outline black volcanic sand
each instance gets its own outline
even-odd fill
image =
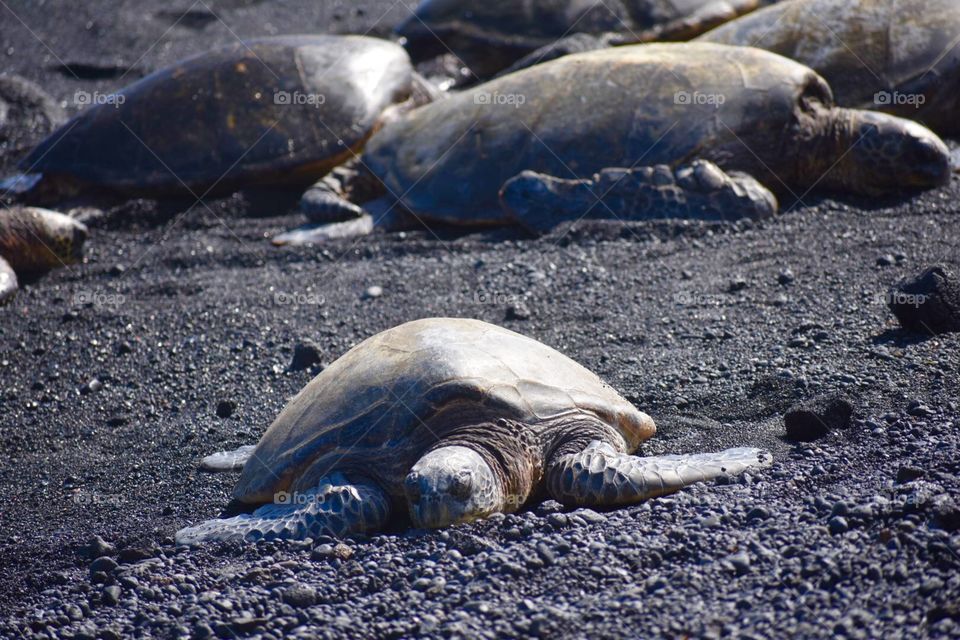
[[[534,241],[508,231],[460,236],[422,231],[332,243],[322,248],[274,250],[265,239],[300,222],[297,214],[271,215],[286,204],[236,196],[192,207],[136,202],[120,204],[92,230],[85,265],[59,271],[27,287],[0,315],[0,426],[2,637],[497,637],[896,637],[960,636],[960,513],[958,507],[960,333],[925,339],[899,330],[882,297],[891,285],[937,262],[958,269],[960,183],[904,201],[860,202],[811,199],[764,225],[583,223]],[[175,549],[171,539],[177,528],[214,516],[225,506],[236,475],[197,472],[201,456],[255,441],[288,399],[311,378],[311,371],[288,372],[296,343],[312,339],[328,364],[357,341],[409,319],[442,315],[477,317],[542,339],[595,371],[657,420],[661,430],[642,453],[691,452],[740,445],[763,445],[776,456],[773,468],[612,512],[568,511],[550,501],[529,511],[437,532],[410,531],[402,521],[384,536],[303,544],[215,545],[197,550]],[[377,34],[404,15],[403,5],[306,2],[223,2],[209,5],[224,22],[191,16],[190,27],[170,27],[142,2],[11,4],[22,20],[64,60],[93,66],[130,65],[146,70],[233,37],[314,29],[364,31],[386,12]],[[56,60],[7,9],[0,7],[7,70],[32,78],[61,100],[81,89],[116,89],[117,78],[79,81],[55,68]],[[810,444],[784,440],[783,412],[822,394],[843,394],[856,406],[851,424]],[[92,564],[88,544],[96,534],[113,545],[95,552],[113,557]],[[370,286],[383,287],[382,297],[364,296]]]

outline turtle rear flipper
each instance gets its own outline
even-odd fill
[[[305,191],[300,201],[299,208],[309,221],[315,223],[326,223],[347,221],[361,217],[366,212],[355,202],[363,203],[382,196],[385,190],[381,182],[365,168],[357,157],[334,169]]]
[[[205,457],[200,464],[201,469],[207,471],[232,471],[241,470],[249,458],[253,455],[256,445],[245,445],[231,451],[218,452]]]
[[[15,273],[9,263],[0,256],[0,306],[4,305],[11,301],[15,295],[18,289],[18,281]]]
[[[664,165],[626,169],[606,169],[586,180],[567,180],[529,171],[524,172],[506,182],[500,193],[501,205],[507,214],[529,230],[538,233],[545,233],[560,223],[588,218],[615,218],[623,221],[670,218],[720,220],[761,219],[773,216],[778,210],[777,198],[753,177],[742,173],[726,173],[711,162],[698,160],[674,169]]]
[[[619,452],[609,443],[594,441],[580,453],[566,455],[555,461],[547,471],[547,490],[553,498],[568,505],[610,507],[638,502],[651,498],[672,493],[694,483],[708,481],[722,475],[736,475],[750,468],[769,467],[773,462],[769,453],[756,448],[735,448],[719,452],[690,455],[673,455],[650,457],[638,457]]]
[[[274,246],[301,246],[319,244],[332,240],[364,236],[373,232],[375,225],[373,217],[368,214],[364,214],[359,217],[349,221],[323,224],[309,224],[277,235],[271,241]]]
[[[281,492],[274,495],[274,502],[260,507],[251,514],[242,514],[230,518],[209,520],[198,525],[179,530],[175,537],[177,545],[193,545],[211,541],[249,541],[316,538],[322,535],[339,537],[380,529],[390,516],[390,497],[375,483],[365,480],[352,482],[341,473],[334,473],[320,481],[317,490],[302,494]]]

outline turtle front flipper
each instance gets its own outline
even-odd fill
[[[648,457],[639,457],[619,452],[610,444],[595,440],[580,453],[561,456],[550,465],[547,471],[547,490],[553,498],[567,505],[610,507],[638,502],[651,498],[675,492],[691,484],[710,480],[725,474],[736,475],[750,468],[771,466],[773,460],[769,453],[756,448],[736,448],[713,453]]]
[[[382,527],[390,515],[390,498],[379,485],[366,479],[352,482],[341,473],[335,473],[320,480],[316,490],[304,494],[281,492],[274,495],[274,502],[260,507],[253,512],[223,519],[209,520],[198,525],[182,529],[175,534],[176,543],[180,545],[194,545],[206,542],[219,541],[301,540],[322,535],[341,537],[376,530]]]
[[[666,165],[640,167],[628,169],[608,168],[588,179],[567,180],[526,170],[505,183],[500,193],[501,205],[507,214],[529,230],[538,233],[545,233],[562,222],[584,219],[615,218],[623,221],[668,218],[719,220],[762,219],[773,216],[778,210],[777,198],[752,176],[738,172],[726,173],[713,163],[702,159],[674,169]]]
[[[15,272],[7,261],[0,257],[0,306],[4,305],[13,299],[18,289],[18,281]]]

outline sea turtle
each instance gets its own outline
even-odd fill
[[[306,186],[355,153],[398,103],[427,95],[425,86],[418,82],[406,53],[397,43],[361,36],[300,35],[262,38],[234,44],[193,57],[150,75],[113,95],[90,94],[88,107],[41,143],[21,162],[21,168],[40,175],[7,181],[23,190],[53,189],[55,199],[83,187],[98,187],[138,194],[217,193],[258,185],[286,184]]]
[[[312,380],[284,409],[249,455],[233,494],[237,502],[260,507],[252,513],[210,521],[178,531],[177,543],[192,544],[208,540],[302,538],[331,534],[339,536],[378,530],[393,513],[407,511],[415,527],[436,528],[516,510],[544,494],[571,506],[615,507],[674,492],[692,483],[771,464],[770,454],[755,448],[736,448],[717,453],[641,458],[630,454],[656,431],[654,422],[584,367],[540,342],[494,325],[471,319],[432,318],[406,323],[362,341]]]
[[[873,195],[940,186],[950,179],[948,149],[936,135],[917,123],[876,112],[835,108],[829,85],[808,67],[763,50],[705,43],[677,43],[627,46],[573,55],[511,74],[415,110],[372,135],[363,154],[358,189],[328,180],[313,187],[330,195],[329,217],[357,217],[359,208],[338,195],[358,201],[371,196],[377,184],[422,221],[466,225],[520,223],[539,230],[552,211],[556,222],[584,217],[688,216],[691,201],[720,208],[719,217],[740,215],[743,193],[753,211],[773,196],[756,197],[761,186],[732,172],[745,172],[776,193],[802,199],[811,189]],[[582,210],[555,206],[557,191],[548,176],[576,180],[592,195],[592,205]],[[602,192],[588,184],[605,168],[627,168],[626,176],[643,181],[646,198],[620,198],[627,184],[616,180]],[[544,174],[539,190],[528,173],[519,188],[504,190],[505,183],[525,170]],[[308,241],[313,231],[306,229],[276,239],[279,243]],[[700,159],[717,164],[706,171],[684,171],[683,166]],[[547,210],[533,206],[537,192],[545,195]],[[669,165],[651,173],[638,169],[642,165]],[[691,183],[680,175],[706,178]],[[713,199],[711,189],[727,194]]]
[[[49,134],[66,119],[63,109],[41,87],[30,81],[14,74],[0,73],[0,169],[10,166],[24,155],[36,142]]]
[[[799,61],[820,73],[830,83],[839,105],[875,109],[919,121],[942,135],[960,135],[960,2],[953,0],[790,0],[739,19],[701,36],[702,41],[760,47]]]
[[[18,288],[18,279],[35,278],[53,269],[79,261],[82,257],[82,248],[88,232],[85,225],[64,214],[42,208],[13,206],[0,208],[0,305],[8,302],[15,294]]]
[[[416,62],[450,52],[460,58],[475,76],[485,79],[508,67],[525,56],[539,50],[541,60],[551,59],[562,54],[628,42],[634,43],[661,40],[685,40],[775,0],[488,0],[481,2],[470,0],[423,0],[409,17],[395,29]]]

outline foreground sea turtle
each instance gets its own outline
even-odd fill
[[[140,194],[228,192],[237,188],[269,184],[308,185],[354,154],[390,112],[390,107],[422,93],[405,50],[393,43],[363,36],[273,36],[236,44],[195,56],[151,75],[113,95],[90,97],[93,104],[38,145],[21,163],[22,168],[40,174],[8,182],[22,190],[53,191],[54,200],[89,186]]]
[[[332,204],[339,194],[360,201],[384,190],[422,221],[463,225],[524,224],[534,229],[583,216],[604,217],[685,216],[691,201],[720,209],[709,217],[738,217],[745,202],[749,211],[763,211],[772,198],[756,181],[778,193],[802,199],[811,189],[873,195],[939,186],[950,180],[949,152],[935,134],[914,122],[875,112],[835,108],[829,85],[811,69],[777,55],[753,48],[698,43],[636,45],[573,55],[506,76],[420,108],[384,127],[367,142],[359,178],[341,186],[328,179],[314,188],[330,194],[329,216],[349,219],[359,213],[355,203]],[[627,168],[623,175],[640,181],[648,197],[622,197],[628,183],[616,179],[601,191],[599,173],[608,168]],[[594,204],[583,209],[556,206],[558,192],[585,191]],[[300,242],[327,231],[322,227],[279,237],[276,242]],[[700,159],[717,164],[690,172],[684,167]],[[511,189],[508,181],[526,171],[541,173],[540,182],[528,173]],[[370,218],[346,223],[355,229],[370,230]],[[556,179],[579,181],[558,189]],[[544,206],[536,207],[538,194],[544,195]],[[641,168],[666,164],[652,172]]]
[[[685,40],[775,0],[487,0],[480,2],[469,0],[423,0],[409,18],[397,27],[396,32],[404,38],[406,47],[416,61],[451,52],[461,59],[478,78],[486,78],[508,67],[535,50],[551,47],[550,51],[541,51],[541,59],[552,59],[562,52],[571,53],[586,47],[599,48],[606,44],[663,40]]]
[[[732,22],[701,36],[702,41],[760,47],[796,60],[811,67],[827,79],[840,106],[872,108],[919,121],[942,135],[960,134],[960,12],[960,3],[955,0],[789,0]]]
[[[15,207],[0,207],[0,305],[8,302],[15,294],[18,288],[18,279],[35,278],[51,270],[77,262],[82,258],[82,248],[88,232],[86,226],[70,217],[54,211],[33,207]]]
[[[528,337],[477,320],[438,318],[408,322],[363,341],[318,375],[287,405],[248,457],[233,498],[249,505],[262,505],[254,512],[182,529],[175,535],[179,544],[193,544],[209,540],[299,538],[377,531],[395,512],[408,512],[414,526],[434,528],[482,518],[496,512],[513,512],[543,494],[572,506],[614,507],[673,492],[692,483],[771,464],[770,455],[755,448],[736,448],[717,453],[643,458],[630,455],[655,432],[654,422],[589,371],[558,352]]]

